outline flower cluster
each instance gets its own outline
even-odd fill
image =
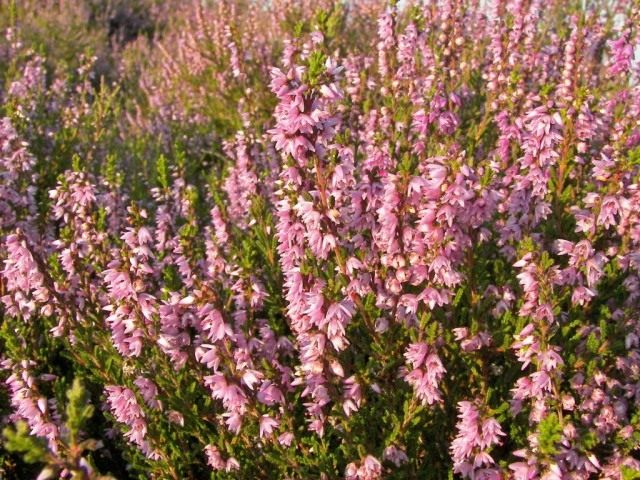
[[[503,478],[500,472],[495,466],[495,462],[488,452],[492,446],[501,444],[500,437],[505,435],[497,421],[493,418],[482,418],[478,410],[471,401],[463,401],[458,403],[458,413],[457,435],[451,445],[452,456],[454,464],[454,471],[468,478],[497,479]]]
[[[105,392],[107,396],[107,401],[114,416],[117,421],[127,426],[130,429],[125,433],[125,437],[131,442],[135,444],[151,459],[158,459],[159,453],[153,450],[145,439],[147,432],[147,426],[144,413],[139,406],[135,395],[133,391],[125,387],[121,387],[112,385],[105,386]]]
[[[72,377],[81,376],[104,413],[85,426],[109,440],[86,449],[105,450],[95,458],[123,458],[125,467],[98,465],[118,475],[154,478],[389,478],[548,479],[633,479],[640,469],[640,222],[640,7],[633,0],[576,2],[530,0],[384,2],[376,0],[227,1],[182,3],[175,19],[146,3],[148,16],[158,15],[157,31],[111,52],[109,81],[95,82],[104,58],[56,63],[56,51],[35,54],[22,44],[30,29],[12,25],[0,50],[0,347],[7,402],[0,394],[0,408],[10,424],[23,420],[63,472],[83,471],[78,429],[66,426],[57,410]]]

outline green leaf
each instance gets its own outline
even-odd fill
[[[622,474],[622,479],[625,480],[640,480],[640,471],[631,468],[626,466],[622,466],[621,472]]]
[[[559,421],[557,414],[555,412],[550,414],[541,421],[538,427],[539,437],[539,444],[540,450],[543,454],[551,456],[557,453],[557,449],[556,445],[562,440],[562,426]]]
[[[22,454],[23,458],[26,463],[38,463],[46,461],[47,451],[44,440],[38,438],[30,435],[27,423],[23,421],[20,421],[15,424],[15,430],[9,426],[3,430],[3,435],[5,439],[4,447],[9,451]]]
[[[68,403],[66,408],[67,420],[66,424],[70,433],[71,440],[74,444],[81,429],[92,416],[94,412],[94,408],[89,402],[87,393],[80,380],[77,377],[73,382],[72,386],[67,392]]]

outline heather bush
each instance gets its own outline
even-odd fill
[[[0,476],[8,478],[303,479],[596,479],[640,479],[640,5],[636,0],[556,0],[292,1],[102,2],[54,1],[44,10],[35,2],[0,2],[4,34],[0,49],[0,406],[4,428],[0,452]]]

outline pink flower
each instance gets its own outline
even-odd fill
[[[212,342],[216,342],[222,339],[226,336],[232,336],[232,329],[225,323],[220,312],[211,305],[207,304],[200,308],[197,313],[198,317],[200,320],[200,327],[205,334],[207,339]]]
[[[446,371],[438,356],[429,345],[422,343],[410,344],[405,353],[405,358],[412,365],[413,369],[405,376],[405,380],[413,387],[416,395],[425,404],[431,405],[442,400],[441,393],[438,386]]]
[[[403,464],[408,462],[409,460],[405,452],[401,449],[393,445],[389,445],[391,446],[386,447],[383,453],[383,459],[389,461],[393,463],[397,466],[401,466]]]
[[[221,400],[226,409],[237,411],[242,410],[247,401],[246,396],[242,389],[237,385],[227,381],[224,375],[218,374],[204,377],[205,385],[210,388],[213,398]]]
[[[634,54],[633,47],[628,41],[629,32],[623,32],[623,34],[618,38],[609,42],[612,55],[612,62],[609,71],[612,75],[617,75],[624,74],[629,71]]]
[[[284,398],[281,390],[269,381],[263,382],[257,395],[257,400],[266,405],[271,406],[277,403],[284,403]]]
[[[456,427],[458,432],[451,445],[451,451],[454,464],[454,471],[466,478],[500,478],[499,470],[493,468],[495,464],[488,451],[492,446],[502,443],[500,437],[505,435],[497,421],[491,417],[482,419],[479,411],[473,403],[466,401],[458,402],[459,420]]]
[[[207,445],[204,449],[207,460],[207,464],[215,470],[224,470],[226,467],[226,461],[224,461],[217,447],[212,445]]]
[[[11,372],[5,382],[10,394],[10,402],[16,416],[25,420],[29,424],[31,434],[46,439],[49,447],[54,453],[58,451],[58,439],[60,435],[60,428],[55,421],[55,400],[49,400],[38,393],[35,380],[29,370],[34,367],[34,363],[26,360],[16,364],[10,360],[4,360],[1,365],[3,369]]]
[[[151,408],[157,409],[161,409],[161,403],[157,400],[158,390],[156,385],[150,380],[142,376],[138,376],[135,381],[134,379],[134,384],[138,387],[143,398],[146,404]]]
[[[285,432],[278,437],[278,442],[283,446],[289,447],[294,439],[294,437],[293,433],[289,432]]]
[[[135,295],[129,275],[125,272],[114,269],[109,269],[104,271],[104,278],[111,297],[117,301],[126,299]]]
[[[429,346],[424,343],[418,343],[416,344],[410,344],[407,349],[404,355],[407,361],[412,364],[413,368],[417,368],[423,365],[425,359],[429,351]]]
[[[240,432],[242,425],[242,415],[238,412],[229,411],[222,415],[226,418],[225,423],[227,426],[228,430],[236,435]]]
[[[343,408],[345,415],[349,416],[360,408],[362,400],[362,393],[360,385],[354,375],[344,380],[344,397]]]
[[[147,433],[147,425],[144,413],[137,402],[134,392],[128,388],[112,385],[105,386],[105,393],[107,393],[107,401],[113,414],[118,422],[122,423],[129,427],[128,431],[124,435],[127,439],[138,446],[142,452],[150,458],[156,458],[159,454],[151,448],[145,438]]]
[[[37,312],[39,305],[41,313],[48,315],[52,314],[51,307],[46,303],[55,303],[50,298],[50,294],[44,283],[44,278],[33,255],[27,245],[27,240],[22,235],[8,235],[5,241],[7,256],[4,262],[4,268],[0,273],[5,282],[7,294],[2,297],[2,301],[11,315],[22,315],[24,319],[28,319]]]
[[[620,210],[620,206],[617,198],[612,196],[608,196],[603,198],[602,203],[600,209],[600,214],[598,215],[597,222],[598,225],[602,225],[606,230],[612,226],[616,225],[616,215],[618,215]]]
[[[348,464],[345,470],[345,478],[352,480],[376,480],[381,478],[382,474],[382,467],[379,461],[374,457],[368,454],[363,460],[360,466],[355,463]]]
[[[262,438],[272,436],[273,430],[279,426],[279,422],[267,415],[262,415],[260,418],[260,437]]]
[[[532,480],[538,477],[538,471],[535,460],[523,450],[513,452],[515,456],[525,459],[525,461],[511,463],[508,468],[513,471],[514,480]]]

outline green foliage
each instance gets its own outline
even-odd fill
[[[203,8],[188,15],[175,8],[164,19],[149,21],[146,15],[173,3],[157,0],[52,2],[51,9],[41,9],[35,0],[0,2],[0,29],[13,25],[25,47],[9,59],[0,44],[0,91],[24,77],[25,65],[43,56],[45,86],[25,100],[3,95],[0,116],[8,116],[36,159],[37,230],[45,236],[55,235],[66,245],[44,257],[50,279],[72,296],[63,247],[83,251],[72,267],[81,273],[79,282],[93,282],[118,254],[124,264],[133,260],[120,237],[110,231],[111,207],[100,205],[88,214],[101,238],[96,244],[76,243],[69,225],[45,229],[54,201],[48,193],[56,184],[65,185],[64,170],[87,173],[127,208],[132,226],[153,226],[156,188],[174,218],[180,250],[193,270],[207,261],[203,233],[211,230],[210,207],[218,205],[230,239],[218,253],[243,292],[215,278],[189,288],[170,252],[160,253],[150,283],[157,284],[159,304],[195,292],[210,299],[231,324],[235,300],[247,300],[256,280],[267,291],[261,308],[247,308],[242,330],[248,334],[266,323],[280,343],[295,341],[284,291],[273,205],[277,164],[272,146],[264,140],[277,101],[269,90],[268,65],[278,63],[286,37],[293,33],[290,46],[299,53],[311,32],[320,31],[325,37],[303,61],[309,102],[326,79],[326,59],[376,51],[376,15],[352,16],[354,5],[339,1],[308,9],[293,1],[282,20],[282,38],[270,39],[270,49],[257,52],[246,44],[261,36],[264,26],[242,16],[270,8],[271,3],[239,1],[233,15],[227,2],[202,2]],[[570,206],[580,203],[580,188],[586,174],[572,138],[550,180],[553,211],[549,221],[518,233],[523,239],[498,244],[475,232],[470,237],[469,258],[461,261],[462,282],[453,288],[446,308],[420,308],[414,318],[403,320],[395,303],[387,332],[376,334],[376,321],[387,314],[375,292],[364,293],[346,330],[351,347],[332,355],[366,392],[357,414],[347,415],[336,395],[343,381],[332,377],[326,386],[334,401],[326,407],[332,414],[323,439],[309,433],[301,394],[289,395],[281,422],[296,435],[295,447],[284,447],[274,440],[261,439],[256,418],[270,411],[258,402],[250,408],[240,438],[223,428],[220,405],[202,381],[211,371],[190,354],[183,368],[175,368],[158,345],[158,314],[144,323],[152,342],[137,358],[121,356],[113,345],[104,312],[82,312],[72,335],[54,339],[50,332],[60,319],[40,314],[33,322],[7,316],[0,318],[0,350],[5,358],[35,360],[37,373],[56,374],[56,382],[42,382],[42,394],[57,401],[63,414],[62,457],[55,457],[23,422],[5,430],[0,459],[0,473],[21,478],[35,477],[24,462],[44,468],[42,477],[55,476],[62,467],[76,473],[81,458],[119,478],[308,478],[342,476],[345,464],[371,454],[380,458],[385,446],[400,445],[410,461],[384,474],[390,478],[454,478],[448,445],[455,432],[456,402],[477,397],[510,435],[499,453],[528,445],[528,408],[516,416],[509,410],[515,381],[539,366],[532,363],[524,372],[512,349],[514,337],[533,319],[519,314],[520,300],[494,313],[503,288],[519,298],[522,289],[512,262],[530,252],[543,277],[568,266],[566,257],[554,254],[545,239],[581,240]],[[332,141],[352,147],[355,164],[365,161],[374,147],[393,152],[401,198],[413,176],[420,175],[426,158],[442,154],[453,172],[467,167],[480,177],[479,187],[490,188],[502,175],[499,164],[488,166],[501,132],[494,120],[494,96],[472,54],[487,46],[440,44],[447,27],[437,25],[420,39],[433,54],[434,70],[423,92],[405,79],[392,80],[375,77],[375,62],[354,73],[361,92],[340,102],[344,125]],[[571,304],[571,288],[543,281],[539,291],[557,316],[540,336],[542,346],[561,346],[564,361],[555,389],[566,394],[574,374],[620,376],[615,368],[628,356],[626,319],[635,312],[626,302],[628,270],[610,257],[592,303],[585,307]],[[159,445],[163,458],[153,462],[123,438],[97,440],[116,420],[94,407],[104,400],[103,385],[119,384],[139,393],[133,382],[140,373],[156,381],[163,409],[148,408],[140,397],[151,438]],[[426,407],[416,402],[411,387],[398,375],[408,366],[402,354],[411,341],[436,345],[448,372],[440,387],[448,400],[443,405]],[[241,130],[253,160],[261,158],[256,194],[249,199],[248,225],[232,225],[225,185],[238,163],[226,145]],[[321,262],[307,249],[300,271],[322,279],[326,301],[339,301],[353,285],[341,269],[351,255],[365,263],[361,275],[371,275],[366,249],[337,247]],[[461,125],[449,136],[430,124],[421,154],[410,141],[417,103],[427,108],[442,82],[444,95],[462,94],[462,108],[447,98],[445,108],[455,110]],[[635,412],[630,420],[634,432],[603,441],[592,431],[580,431],[574,447],[584,455],[615,449],[634,455],[640,444],[640,420]],[[540,452],[550,458],[557,454],[564,424],[580,422],[580,410],[561,412],[556,404],[537,427]],[[640,149],[611,139],[617,164],[625,173],[607,189],[639,179]],[[201,448],[209,442],[242,463],[242,473],[209,471]],[[410,21],[424,29],[430,12],[416,5],[404,10],[392,1],[395,43]],[[535,74],[516,64],[505,79],[505,108],[510,108],[522,85],[535,84]],[[454,327],[466,327],[471,335],[491,331],[492,346],[477,352],[465,352],[453,334]],[[599,98],[598,88],[577,86],[575,108]],[[588,237],[598,252],[612,247],[612,229]],[[567,38],[566,20],[553,19],[540,34]],[[356,119],[375,116],[378,120],[364,146]],[[554,99],[555,83],[547,78],[537,87],[541,102]],[[238,47],[243,70],[237,78],[231,68],[230,41]],[[510,141],[506,159],[515,162],[523,155],[521,141]],[[191,313],[180,318],[190,343],[197,337]],[[264,361],[255,367],[272,375],[285,375],[277,364]],[[326,152],[329,173],[344,161],[336,151]],[[624,124],[623,99],[616,101],[612,123]],[[376,274],[381,283],[399,270],[385,265]],[[444,249],[456,246],[458,234],[449,232],[441,240]],[[561,109],[567,132],[572,129],[570,108]],[[98,287],[85,301],[101,301],[106,292]],[[382,181],[376,170],[366,173],[368,186]],[[9,400],[0,392],[0,413],[10,412]],[[407,281],[405,294],[420,295],[422,289]],[[254,337],[247,349],[259,349],[269,342]],[[498,228],[486,222],[478,227],[498,236]],[[623,479],[640,478],[636,472],[624,467]],[[391,124],[389,136],[382,129],[380,115]],[[169,419],[171,412],[182,415],[183,426]],[[316,202],[317,192],[304,192],[304,200]],[[335,208],[338,196],[328,195],[328,208]],[[512,13],[506,12],[505,29],[513,26]],[[389,55],[390,69],[398,67],[397,55]],[[398,213],[414,222],[419,212]],[[373,238],[366,232],[360,242],[366,246]],[[222,16],[224,30],[213,32]],[[526,113],[513,109],[513,120]],[[225,343],[218,353],[230,356]],[[425,60],[415,54],[418,69]]]
[[[311,85],[315,85],[319,81],[321,74],[323,74],[325,70],[325,65],[326,57],[324,53],[320,50],[316,50],[311,53],[308,62],[308,69],[306,73],[305,81]]]
[[[4,446],[8,451],[21,454],[25,462],[30,463],[44,463],[47,458],[47,451],[46,444],[43,440],[30,435],[28,426],[26,422],[20,421],[15,424],[15,427],[7,427],[3,430],[4,442]]]
[[[71,387],[66,390],[66,405],[64,421],[60,428],[61,436],[58,441],[59,445],[57,453],[50,450],[45,440],[31,434],[29,427],[26,422],[20,421],[11,426],[5,428],[2,433],[4,438],[2,445],[7,451],[17,455],[23,461],[28,464],[37,464],[41,469],[39,478],[56,478],[60,471],[65,469],[72,473],[72,478],[86,479],[86,469],[89,464],[94,472],[96,468],[90,454],[103,447],[102,442],[86,437],[86,430],[94,415],[94,407],[89,402],[89,393],[78,379],[75,379]],[[91,478],[98,480],[114,480],[110,477],[94,474]],[[18,471],[27,472],[24,468]]]
[[[625,480],[636,480],[640,479],[640,471],[637,470],[626,466],[622,466],[622,479]]]
[[[556,413],[552,412],[547,415],[538,425],[538,442],[540,450],[544,455],[553,456],[557,451],[557,446],[562,438],[562,425]]]
[[[79,435],[81,428],[92,418],[94,411],[94,407],[88,401],[88,395],[79,379],[75,378],[71,388],[66,393],[68,401],[66,409],[67,420],[66,425],[69,431],[70,441],[75,442]]]

